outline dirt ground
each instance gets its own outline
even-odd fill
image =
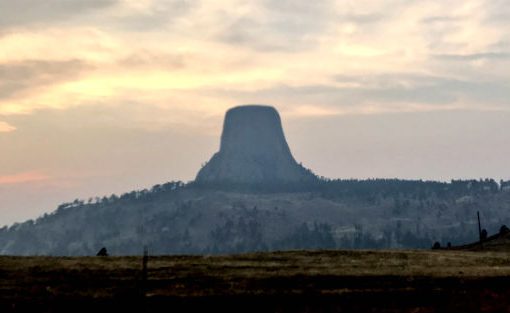
[[[99,311],[180,312],[510,312],[510,252],[420,251],[302,251],[259,253],[228,256],[149,256],[147,280],[142,280],[142,257],[0,257],[0,312],[95,312]]]

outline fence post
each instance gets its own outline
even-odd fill
[[[479,236],[479,241],[481,249],[483,249],[482,231],[480,217],[479,211],[477,211],[478,224]]]

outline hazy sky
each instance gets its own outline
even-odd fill
[[[510,178],[510,7],[507,0],[379,0],[326,1],[294,0],[211,1],[189,0],[0,0],[0,225],[35,217],[54,208],[59,203],[79,198],[129,191],[172,180],[192,180],[200,166],[218,149],[223,113],[230,107],[245,103],[273,104],[281,113],[288,141],[296,158],[319,175],[335,178],[397,177],[448,180],[455,178]]]

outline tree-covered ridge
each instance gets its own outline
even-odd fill
[[[316,183],[277,185],[241,185],[233,186],[218,184],[211,186],[195,183],[171,182],[143,190],[105,197],[74,201],[62,204],[53,212],[32,220],[0,228],[0,254],[36,254],[93,255],[104,245],[114,254],[138,254],[141,246],[148,245],[157,253],[222,253],[267,250],[320,248],[378,248],[399,247],[414,248],[429,247],[436,241],[459,244],[477,240],[476,211],[481,212],[485,228],[494,233],[502,224],[510,224],[510,182],[490,180],[455,180],[448,183],[431,181],[387,179],[355,180],[321,180]]]

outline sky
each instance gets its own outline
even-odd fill
[[[54,210],[59,203],[145,188],[172,180],[192,181],[200,167],[218,148],[223,116],[227,109],[236,105],[252,103],[273,105],[281,114],[287,139],[296,159],[319,175],[332,178],[397,178],[447,181],[460,178],[481,178],[510,179],[510,7],[507,0],[343,0],[339,1],[279,0],[216,0],[0,0],[0,226],[33,218]]]

